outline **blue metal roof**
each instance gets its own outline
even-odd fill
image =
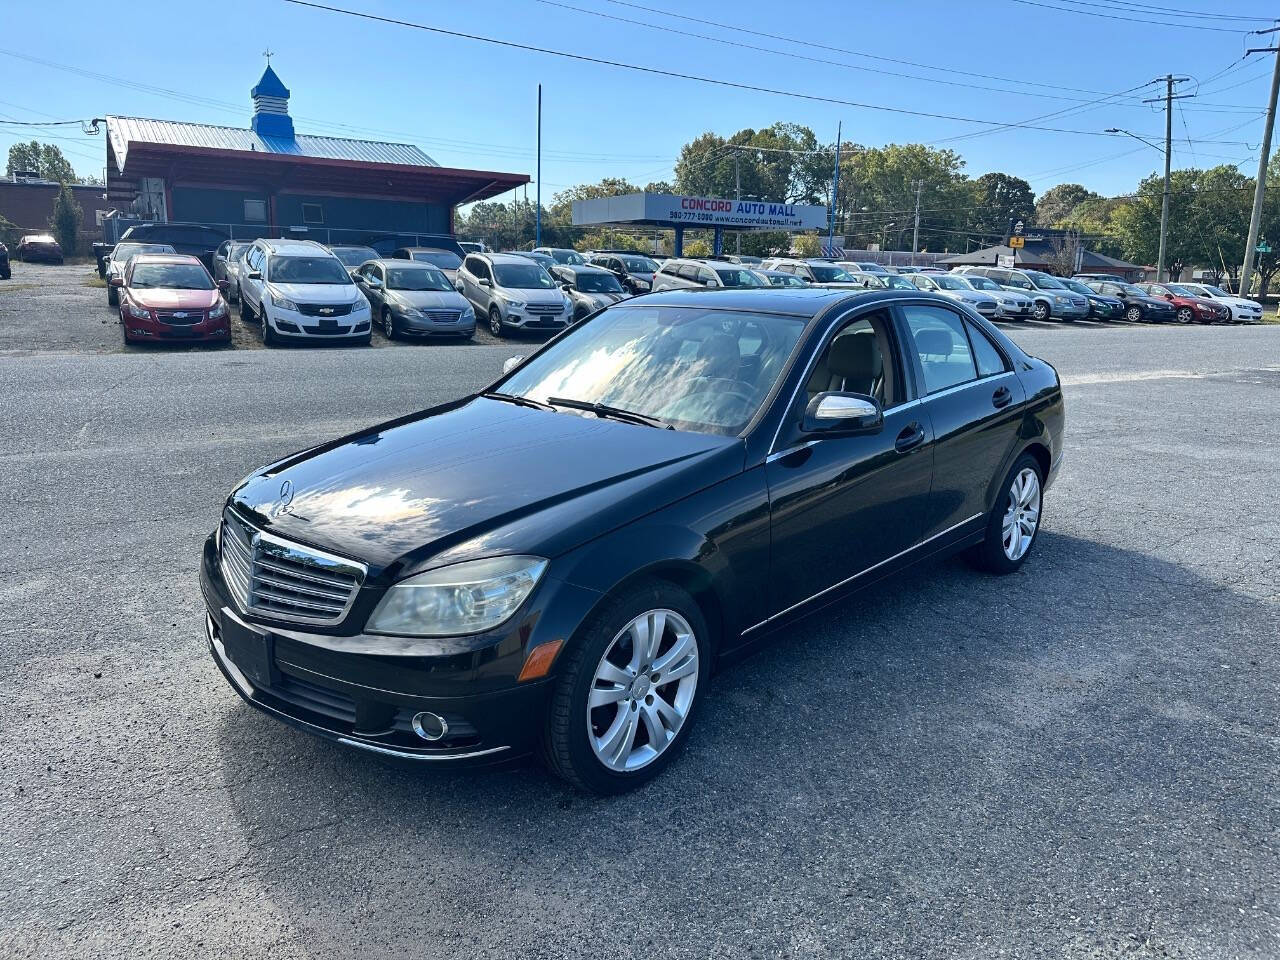
[[[107,131],[120,173],[124,170],[131,144],[155,144],[224,150],[279,154],[360,162],[435,167],[440,165],[414,145],[300,134],[291,139],[259,135],[250,129],[128,117],[107,116]]]

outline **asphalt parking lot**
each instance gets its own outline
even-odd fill
[[[0,954],[16,957],[691,957],[1274,957],[1280,953],[1280,506],[1280,327],[1020,326],[1011,335],[1059,367],[1068,395],[1068,461],[1046,500],[1045,526],[1029,563],[1013,578],[979,576],[957,559],[931,565],[806,620],[764,652],[715,677],[685,755],[652,785],[623,798],[586,799],[529,764],[482,773],[401,771],[294,731],[246,707],[220,677],[205,651],[196,559],[228,489],[253,467],[316,441],[474,390],[518,347],[490,342],[411,349],[128,349],[86,267],[43,281],[35,268],[0,286],[0,487],[9,506],[0,519],[0,686],[6,734],[0,740]]]

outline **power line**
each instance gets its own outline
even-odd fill
[[[1106,9],[1131,8],[1136,12],[1188,18],[1200,18],[1214,20],[1259,23],[1273,23],[1275,18],[1221,14],[1190,10],[1186,8],[1167,7],[1125,0],[1111,0],[1107,3],[1100,3],[1095,0],[1058,0],[1073,5]]]
[[[1003,128],[1014,127],[1031,130],[1089,136],[1108,136],[1102,132],[1021,124],[1017,124],[854,101],[795,91],[790,91],[743,82],[703,76],[655,67],[633,64],[561,50],[490,37],[338,7],[309,0],[283,0],[293,5],[426,32],[582,62],[614,67],[637,72],[798,99],[896,114],[954,121]]]
[[[1234,28],[1185,23],[1172,22],[1096,12],[1090,10],[1059,6],[1039,0],[1012,0],[1012,2],[1064,13],[1069,13],[1081,16],[1091,16],[1120,21],[1195,30],[1238,34],[1249,32],[1243,28]],[[1063,0],[1063,2],[1073,2],[1073,0]],[[1083,2],[1083,0],[1074,0],[1074,2]]]

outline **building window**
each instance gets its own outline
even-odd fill
[[[244,221],[247,223],[265,223],[267,219],[266,212],[266,201],[246,199],[243,203],[244,215]]]
[[[324,222],[322,206],[317,203],[302,203],[301,208],[304,223],[311,225],[322,225]]]

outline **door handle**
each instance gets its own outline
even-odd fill
[[[895,440],[895,450],[900,453],[908,452],[921,444],[925,438],[925,431],[918,422],[913,422],[903,429]]]
[[[1008,387],[1002,386],[993,393],[992,400],[993,406],[997,408],[1002,408],[1010,403],[1013,398],[1012,392]]]

